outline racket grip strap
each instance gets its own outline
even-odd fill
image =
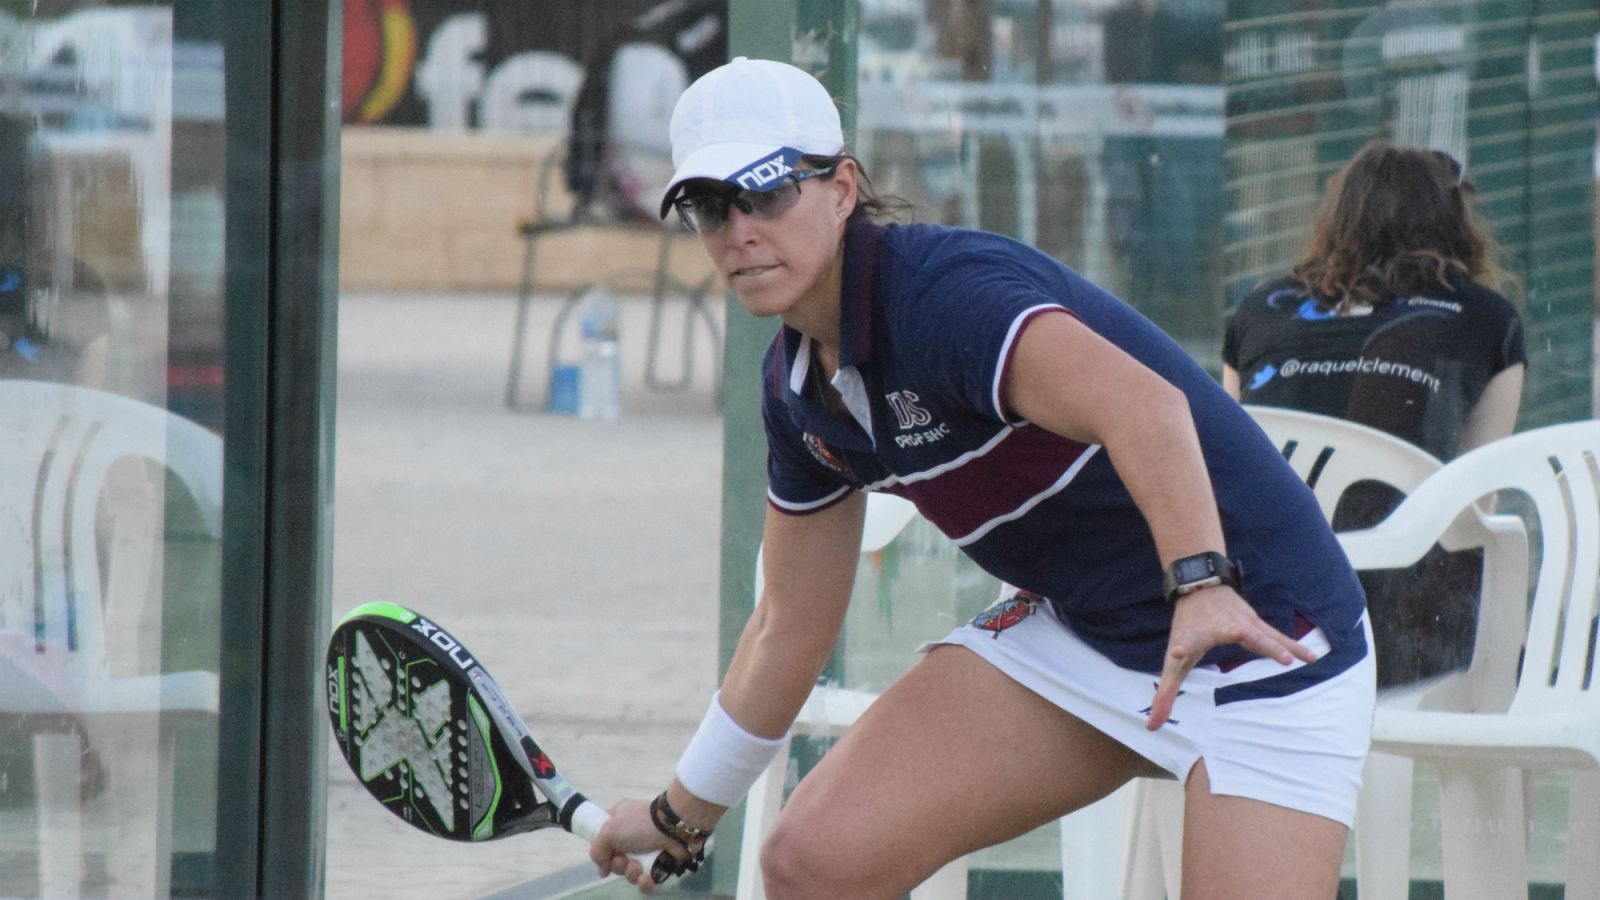
[[[595,809],[600,809],[579,792],[573,792],[560,809],[557,816],[557,822],[563,829],[591,840],[593,835],[583,834],[579,832],[575,822],[578,812],[586,806]],[[605,822],[603,815],[594,826],[597,832],[600,823]]]
[[[592,843],[601,827],[609,818],[606,811],[580,794],[576,794],[561,810],[560,821],[564,828]]]

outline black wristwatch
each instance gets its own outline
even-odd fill
[[[1166,568],[1164,576],[1164,588],[1166,600],[1174,604],[1183,596],[1205,587],[1224,585],[1237,589],[1240,583],[1238,567],[1224,555],[1216,552],[1206,552],[1177,559]]]

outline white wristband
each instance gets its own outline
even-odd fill
[[[712,699],[705,717],[677,764],[676,773],[679,781],[696,797],[721,806],[733,806],[741,799],[788,741],[788,735],[775,739],[766,739],[749,733],[730,717],[720,705],[720,690]]]

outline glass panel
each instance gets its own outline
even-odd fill
[[[915,203],[915,219],[998,231],[1038,247],[1118,294],[1162,325],[1215,371],[1223,320],[1224,126],[1223,11],[1221,2],[1099,2],[1095,0],[989,0],[977,3],[861,0],[855,147],[877,186]],[[880,691],[914,661],[917,645],[974,616],[995,598],[997,585],[924,520],[917,519],[896,543],[862,561],[838,662],[828,676],[847,688]],[[973,855],[968,861],[969,897],[1061,896],[1063,885],[1061,828],[1052,825]],[[1105,871],[1074,870],[1065,886],[1072,895],[1094,896],[1121,880],[1118,842],[1107,836],[1104,848]],[[799,773],[826,742],[801,747]],[[1068,841],[1082,842],[1084,827],[1076,827]]]
[[[1529,362],[1520,420],[1524,428],[1589,416],[1592,357],[1594,162],[1594,5],[1583,1],[1540,4],[1537,10],[1522,3],[1418,4],[1403,10],[1345,1],[1314,17],[1293,14],[1300,6],[1287,0],[1253,0],[1232,6],[1234,37],[1229,49],[1229,129],[1227,291],[1230,304],[1295,261],[1310,230],[1317,201],[1328,178],[1372,136],[1447,151],[1464,162],[1483,211],[1520,280]]]
[[[1223,172],[1222,4],[1187,0],[1129,3],[998,0],[980,4],[863,0],[861,7],[860,74],[857,149],[875,181],[917,204],[917,219],[1002,232],[1039,247],[1123,297],[1163,325],[1215,369],[1211,346],[1221,335]],[[987,26],[972,27],[976,10],[991,10]]]
[[[1377,3],[1358,0],[1310,6],[1287,0],[860,0],[856,147],[879,188],[914,201],[916,219],[997,230],[1037,246],[1122,296],[1172,334],[1206,367],[1219,371],[1222,328],[1232,307],[1261,280],[1284,273],[1302,251],[1328,178],[1371,136],[1448,151],[1466,162],[1485,215],[1523,288],[1514,300],[1526,329],[1528,366],[1518,422],[1522,429],[1592,416],[1595,282],[1595,47],[1600,18],[1592,0]],[[899,543],[863,562],[842,651],[828,677],[847,688],[880,690],[912,661],[915,644],[974,611],[987,597],[967,595],[965,563],[930,541],[919,522]],[[1529,879],[1535,894],[1563,879],[1567,858],[1567,774],[1539,772],[1530,783]],[[1437,773],[1421,764],[1414,778],[1411,877],[1423,883],[1442,879],[1440,789]],[[1054,847],[1033,834],[1019,844],[983,852],[973,858],[972,896],[1017,896],[1017,884],[986,886],[991,869],[1050,869]],[[1534,521],[1528,527],[1536,562],[1543,542]],[[801,752],[801,773],[821,747]],[[1344,874],[1354,876],[1353,843]],[[1501,511],[1527,513],[1508,499]]]
[[[603,805],[659,792],[704,708],[715,674],[722,305],[719,283],[696,237],[657,216],[671,105],[688,80],[725,59],[726,16],[718,3],[651,0],[367,3],[345,2],[337,436],[333,620],[364,602],[385,599],[437,618],[490,670],[576,788]],[[543,878],[593,875],[582,842],[553,831],[467,848],[431,837],[374,803],[361,777],[335,749],[328,767],[326,895],[332,900],[416,894],[423,878],[449,896],[544,892]],[[463,851],[489,864],[461,867]]]
[[[1290,0],[860,0],[857,149],[882,187],[918,202],[918,218],[996,229],[1040,246],[1141,307],[1214,370],[1226,309],[1256,283],[1294,261],[1327,178],[1372,133],[1449,150],[1467,161],[1486,211],[1524,281],[1530,369],[1523,426],[1587,416],[1592,363],[1594,38],[1599,22],[1592,0],[1308,4]],[[348,122],[412,126],[414,131],[353,129],[345,134],[347,185],[384,168],[417,174],[392,183],[438,183],[436,163],[471,169],[426,203],[375,178],[347,194],[345,256],[348,396],[385,425],[402,424],[384,404],[400,393],[385,377],[403,363],[426,369],[433,396],[413,396],[420,431],[435,436],[439,420],[470,405],[443,392],[484,375],[480,350],[505,333],[497,298],[393,298],[405,290],[518,292],[523,263],[531,276],[516,329],[539,345],[560,327],[555,310],[597,280],[587,263],[636,258],[658,273],[656,231],[613,253],[590,254],[578,241],[590,234],[539,232],[538,254],[510,226],[534,211],[566,229],[571,208],[559,161],[570,135],[558,133],[581,92],[573,67],[589,6],[538,4],[545,27],[513,22],[529,5],[503,0],[472,9],[413,1],[419,43],[398,53],[378,21],[366,29],[380,48],[349,99]],[[939,537],[915,531],[865,563],[833,680],[877,690],[909,662],[916,642],[971,614],[990,594]],[[601,462],[588,423],[537,418],[538,438],[513,419],[519,455],[503,472],[554,471],[552,463]],[[563,414],[576,411],[555,345],[506,378],[509,404]],[[1534,881],[1555,880],[1550,848],[1565,828],[1563,785],[1540,779],[1533,794]],[[1439,791],[1424,766],[1415,785],[1417,880],[1439,878]],[[341,558],[347,582],[416,591],[413,574],[396,568],[390,536],[367,558]],[[1020,851],[986,853],[971,876],[975,888],[994,873],[1049,870],[1055,849],[1048,834]],[[414,530],[385,502],[372,508],[374,534],[418,533],[414,561],[431,549],[439,503],[424,496]],[[511,554],[607,516],[548,516]],[[762,3],[736,0],[775,45],[794,33]],[[847,23],[809,22],[790,50],[807,65],[818,60],[818,35]],[[470,441],[451,471],[484,470],[484,442]],[[464,595],[457,560],[443,560],[441,594]],[[334,840],[391,842],[387,831],[335,828]],[[394,327],[406,311],[440,318],[409,336]],[[464,521],[482,520],[483,508],[452,482],[443,493],[467,504]],[[552,554],[566,566],[597,538],[588,536]],[[479,402],[501,384],[496,371],[469,392]],[[641,335],[640,305],[630,305],[622,333]],[[356,463],[347,469],[381,482],[383,467]],[[624,394],[622,426],[643,416]],[[1021,896],[1016,882],[975,895]],[[742,619],[748,598],[732,593],[725,600]],[[570,715],[556,747],[580,736]],[[360,796],[347,775],[332,798]],[[497,132],[493,144],[460,130]],[[652,285],[614,292],[642,298]],[[628,359],[650,358],[638,342]],[[605,241],[623,237],[608,221]]]
[[[11,896],[160,896],[209,892],[215,844],[222,438],[223,106],[221,47],[188,38],[187,16],[166,5],[36,1],[0,3],[0,296],[0,577],[0,894]]]
[[[1345,0],[1308,16],[1294,0],[1243,0],[1229,4],[1227,292],[1234,303],[1264,279],[1284,272],[1301,254],[1328,179],[1371,137],[1446,151],[1465,164],[1465,176],[1520,285],[1507,292],[1520,314],[1526,337],[1527,370],[1517,419],[1522,430],[1592,416],[1595,279],[1595,40],[1600,14],[1590,1],[1529,3],[1503,0],[1469,3],[1382,4]],[[1498,833],[1510,840],[1527,824],[1526,865],[1508,852],[1476,845],[1502,871],[1524,871],[1533,896],[1553,896],[1577,859],[1571,852],[1594,826],[1567,813],[1569,772],[1541,770],[1505,793],[1507,799],[1525,791],[1525,799],[1484,804],[1470,823],[1447,815],[1453,801],[1440,782],[1461,775],[1422,764],[1395,788],[1413,784],[1410,854],[1396,853],[1415,881],[1445,880],[1449,835]],[[1559,545],[1566,529],[1543,534],[1529,497],[1501,494],[1499,509],[1524,516],[1533,560]],[[1499,712],[1516,689],[1509,676],[1477,684],[1496,698],[1478,707]],[[1574,597],[1583,620],[1593,621],[1593,598]],[[1380,692],[1380,706],[1404,700],[1404,690]],[[1369,589],[1369,608],[1382,611],[1383,593]],[[1572,780],[1574,803],[1593,780]],[[1493,670],[1474,657],[1472,678]],[[1502,628],[1521,628],[1524,623],[1511,611]],[[1504,672],[1514,673],[1522,662],[1507,659]],[[1518,705],[1538,706],[1519,694]],[[1486,585],[1483,610],[1493,598]]]

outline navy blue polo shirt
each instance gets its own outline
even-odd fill
[[[1189,399],[1231,555],[1244,571],[1242,594],[1266,621],[1289,634],[1304,633],[1306,620],[1324,629],[1334,649],[1325,659],[1256,690],[1286,692],[1341,671],[1364,655],[1361,589],[1314,498],[1251,418],[1173,340],[1135,310],[1045,254],[1001,235],[929,225],[883,227],[860,223],[847,233],[841,316],[840,370],[834,378],[848,411],[824,407],[808,338],[785,326],[769,347],[764,368],[770,502],[783,513],[804,514],[825,508],[857,490],[885,491],[906,497],[981,567],[1003,581],[1047,597],[1058,617],[1086,641],[1124,667],[1158,673],[1170,631],[1171,611],[1162,594],[1162,569],[1150,530],[1102,447],[1071,441],[1020,419],[1009,409],[1002,384],[1020,332],[1038,315],[1063,309],[1182,390]],[[1234,665],[1252,657],[1243,647],[1216,647],[1201,662]]]

